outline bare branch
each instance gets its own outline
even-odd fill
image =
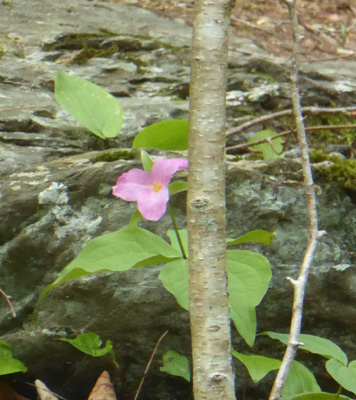
[[[13,107],[5,109],[0,109],[0,113],[3,112],[7,112],[16,110],[21,109],[28,109],[43,108],[47,108],[50,106],[15,106],[17,107]]]
[[[168,332],[168,330],[162,334],[156,343],[150,358],[147,364],[146,368],[142,377],[138,388],[135,395],[134,400],[137,400],[138,397],[143,384],[145,379],[147,375],[147,373],[153,360],[155,354],[159,345]]]
[[[247,149],[258,144],[266,143],[275,139],[275,138],[287,136],[293,133],[294,134],[296,130],[288,130],[275,135],[268,138],[259,140],[259,141],[230,146],[226,147],[226,151],[231,154],[237,153],[242,150]],[[356,124],[351,124],[349,125],[324,125],[318,126],[304,127],[305,131],[315,131],[328,129],[329,130],[356,129]]]
[[[298,23],[295,7],[295,0],[283,0],[287,5],[291,22],[293,38],[293,58],[290,78],[292,83],[291,88],[292,95],[293,113],[295,117],[296,127],[299,146],[301,151],[302,165],[303,172],[307,206],[309,231],[309,239],[297,281],[289,279],[293,286],[294,290],[294,296],[292,318],[289,339],[284,357],[268,400],[276,400],[280,398],[289,371],[297,350],[300,345],[298,338],[301,328],[302,316],[305,290],[308,276],[318,240],[324,232],[319,232],[318,227],[316,203],[316,198],[308,149],[306,134],[304,125],[298,85],[298,73],[300,53],[300,45],[302,38],[299,32]]]
[[[293,109],[289,109],[262,116],[242,124],[227,133],[226,137],[228,138],[239,134],[254,126],[259,124],[264,123],[273,119],[281,118],[281,117],[293,114]],[[323,113],[328,113],[332,114],[339,113],[350,116],[352,116],[351,113],[356,111],[356,105],[351,107],[330,108],[310,107],[302,107],[301,110],[304,114],[313,115],[317,115]]]
[[[3,295],[3,296],[6,300],[10,308],[12,315],[13,318],[16,318],[16,312],[15,312],[11,302],[11,300],[10,302],[11,296],[6,295],[6,294],[0,287],[0,294]]]

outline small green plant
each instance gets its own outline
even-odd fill
[[[168,351],[163,354],[162,361],[163,366],[160,369],[160,371],[168,373],[175,376],[179,376],[190,382],[190,371],[189,360],[185,357],[174,351]]]
[[[27,367],[20,361],[12,356],[12,350],[10,346],[4,342],[0,340],[0,375],[5,375],[14,373],[19,372],[25,372],[27,371]]]
[[[113,348],[112,342],[109,340],[107,340],[105,345],[106,346],[102,347],[102,341],[99,336],[94,332],[90,332],[79,334],[75,339],[65,338],[60,338],[59,340],[70,343],[73,346],[84,353],[94,357],[100,357],[106,355],[110,356],[115,366],[119,367]]]
[[[188,279],[188,230],[178,228],[173,211],[169,203],[170,197],[187,189],[186,181],[171,181],[174,174],[187,168],[188,162],[184,159],[153,159],[142,149],[141,156],[143,171],[136,168],[121,175],[113,189],[113,194],[126,201],[136,201],[138,210],[134,213],[128,226],[109,234],[98,237],[89,241],[77,258],[64,268],[54,283],[46,288],[42,295],[58,284],[83,276],[99,272],[118,271],[164,263],[158,278],[184,309],[189,310]],[[257,229],[236,238],[226,239],[229,296],[231,317],[238,332],[250,347],[254,345],[257,331],[256,310],[267,290],[271,277],[271,266],[263,255],[251,251],[228,248],[250,242],[270,245],[275,234]],[[102,89],[84,80],[58,72],[56,84],[56,99],[90,130],[101,138],[114,137],[122,127],[122,107]],[[330,375],[344,388],[356,394],[356,360],[348,363],[347,356],[338,346],[329,340],[309,335],[300,335],[301,349],[327,357],[326,368]],[[154,148],[162,150],[186,150],[188,145],[188,121],[180,120],[158,122],[146,128],[138,134],[133,143],[133,148]],[[294,361],[283,392],[283,400],[329,400],[348,397],[322,392],[312,372],[299,362]],[[233,355],[244,364],[254,382],[259,382],[271,371],[280,368],[281,360],[258,355],[245,355],[234,350]],[[261,151],[265,160],[285,157],[281,138],[269,139],[277,134],[272,130],[263,130],[250,139],[250,143],[266,140],[254,147]],[[94,333],[80,335],[75,339],[63,339],[88,354],[95,356],[110,354],[115,360],[111,342],[107,341],[103,349],[101,339]],[[163,354],[161,370],[190,380],[189,363],[187,358],[173,351]],[[170,243],[150,232],[137,226],[142,217],[150,221],[158,221],[165,213],[168,209],[175,229],[167,232]],[[265,331],[264,334],[283,343],[288,342],[288,335]]]
[[[284,158],[284,154],[283,139],[282,137],[278,137],[273,139],[269,139],[277,134],[275,131],[268,129],[259,132],[249,139],[249,142],[252,143],[257,142],[262,140],[266,140],[266,143],[257,144],[251,147],[262,152],[263,158],[265,160],[280,158]]]
[[[123,122],[123,111],[121,106],[117,99],[102,88],[84,79],[71,75],[65,73],[61,71],[57,71],[55,86],[55,96],[58,103],[70,113],[81,123],[94,134],[103,139],[116,137],[121,130]]]

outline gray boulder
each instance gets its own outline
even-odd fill
[[[190,27],[180,20],[172,21],[136,7],[104,2],[79,0],[58,2],[33,0],[30,8],[24,0],[0,3],[0,26],[5,38],[1,44],[5,53],[0,59],[0,286],[10,296],[18,315],[14,320],[3,298],[0,313],[0,338],[13,346],[15,356],[27,364],[29,373],[15,375],[19,383],[40,378],[54,391],[68,398],[85,397],[104,368],[112,374],[120,398],[132,398],[156,342],[164,331],[170,330],[159,349],[146,381],[142,399],[188,399],[191,395],[191,385],[159,371],[159,359],[164,351],[172,349],[190,356],[189,317],[157,279],[161,266],[141,268],[122,272],[93,275],[60,285],[40,299],[39,295],[78,254],[90,239],[117,230],[128,223],[136,207],[111,196],[111,189],[119,175],[131,168],[140,167],[139,154],[129,149],[137,132],[149,124],[169,118],[188,118]],[[306,211],[300,161],[291,159],[268,161],[236,161],[232,156],[227,164],[227,217],[229,238],[254,229],[274,230],[277,234],[272,246],[245,245],[245,248],[261,252],[269,258],[274,273],[270,289],[258,310],[258,331],[271,330],[287,332],[291,313],[292,288],[285,278],[289,276],[296,277],[308,236]],[[342,346],[352,360],[355,356],[353,334],[355,327],[355,216],[354,204],[344,191],[317,181],[320,227],[329,233],[318,246],[308,286],[303,331],[332,339]],[[233,130],[237,118],[283,109],[290,106],[288,83],[285,76],[289,66],[285,61],[271,57],[247,39],[232,37],[230,51],[227,105],[228,127]],[[118,138],[104,142],[90,134],[56,103],[53,94],[55,74],[57,68],[88,79],[104,87],[119,99],[124,109],[124,127]],[[305,105],[352,104],[355,93],[355,64],[343,60],[341,64],[327,62],[303,66],[301,85]],[[112,339],[122,371],[120,375],[106,358],[90,358],[57,338],[95,330],[104,340]],[[234,348],[281,357],[283,347],[259,336],[256,349],[249,350],[234,330]],[[166,231],[171,228],[170,219],[166,216],[157,223],[142,222],[142,226],[166,239]],[[178,194],[172,199],[180,226],[185,227],[185,194]],[[264,385],[258,393],[249,382],[250,394],[257,398],[266,398]],[[263,126],[258,126],[236,141],[244,141]],[[153,152],[155,156],[176,157],[175,153]],[[239,391],[243,384],[240,378],[242,367],[237,364]],[[306,358],[307,365],[320,366],[314,359]],[[317,371],[322,378],[325,374],[321,366]]]

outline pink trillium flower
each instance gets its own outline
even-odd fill
[[[178,171],[182,171],[188,167],[188,160],[184,159],[157,159],[153,165],[150,173],[136,168],[122,174],[118,179],[116,184],[113,188],[113,195],[127,201],[137,201],[137,208],[144,218],[151,221],[156,221],[160,219],[166,211],[169,198],[169,193],[168,186],[174,174]]]

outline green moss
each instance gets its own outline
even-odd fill
[[[128,53],[120,52],[118,55],[118,59],[131,63],[136,65],[138,74],[139,73],[143,73],[144,72],[144,68],[148,66],[149,65],[148,62],[143,61],[138,57],[134,57],[132,54]]]
[[[344,129],[336,130],[325,129],[312,132],[308,132],[309,142],[311,146],[317,146],[331,144],[347,144],[351,145],[356,137],[355,128],[348,129]],[[334,114],[327,113],[314,116],[310,115],[305,118],[306,127],[315,126],[340,125],[347,125],[356,124],[356,119],[343,114]]]
[[[328,160],[332,161],[329,166],[325,167],[317,168],[317,170],[322,177],[327,181],[325,182],[347,189],[356,190],[356,159],[344,159],[337,157],[329,157]]]
[[[63,49],[74,49],[78,50],[83,48],[88,47],[88,42],[92,39],[101,38],[105,38],[111,36],[111,35],[103,33],[70,33],[64,34],[59,36],[55,38],[55,40],[51,42],[47,42],[42,44],[42,50],[47,51],[51,51]]]
[[[0,58],[6,54],[4,47],[0,45]]]
[[[312,152],[310,152],[310,159],[311,163],[317,163],[330,160],[330,156],[320,149],[317,150]]]
[[[130,150],[120,150],[118,151],[106,152],[99,155],[92,160],[92,163],[103,162],[110,162],[120,160],[130,160],[135,159],[136,154],[134,151]]]
[[[270,84],[275,82],[275,78],[270,75],[266,73],[260,72],[255,72],[255,76],[256,75],[263,79],[264,80],[266,80],[269,84],[270,82]]]
[[[113,45],[109,47],[101,49],[91,48],[86,47],[73,57],[72,62],[81,65],[86,63],[89,59],[97,57],[109,57],[111,56],[118,51],[117,46]]]

